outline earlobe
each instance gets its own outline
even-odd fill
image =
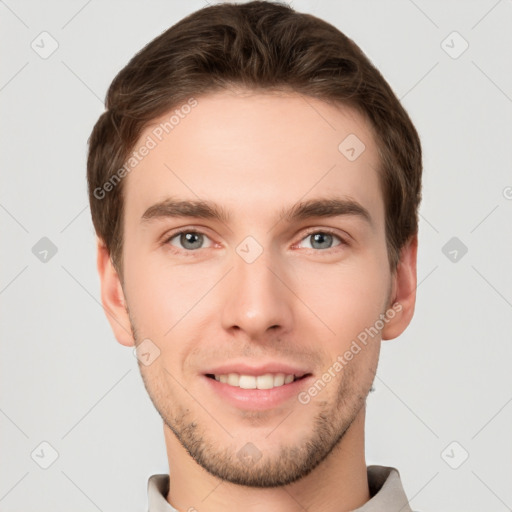
[[[388,315],[389,320],[382,330],[382,340],[388,340],[393,339],[400,335],[404,331],[411,321],[414,313],[416,298],[417,276],[416,268],[417,262],[417,235],[413,235],[401,250],[400,259],[395,273],[393,277],[393,287],[394,293],[391,297],[391,303],[389,304]],[[393,317],[391,312],[394,311]]]
[[[101,292],[101,300],[105,313],[113,331],[114,335],[119,343],[125,346],[134,346],[134,341],[130,325],[130,321],[126,305],[126,301],[119,276],[112,263],[108,249],[102,240],[97,238],[97,267],[100,280]]]

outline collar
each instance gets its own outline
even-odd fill
[[[368,483],[371,498],[366,504],[352,512],[396,512],[398,509],[401,512],[412,512],[402,485],[399,473],[397,469],[390,467],[375,465],[367,466]],[[166,499],[169,488],[170,479],[168,474],[156,474],[149,477],[148,482],[148,512],[179,512],[169,504]]]

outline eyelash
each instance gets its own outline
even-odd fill
[[[186,229],[186,228],[172,233],[164,238],[163,244],[170,248],[171,251],[176,254],[180,254],[185,253],[185,256],[190,257],[194,257],[202,249],[189,250],[176,248],[169,243],[171,240],[182,234],[187,234],[191,233],[204,235],[205,237],[210,238],[206,234],[194,228]],[[333,230],[325,228],[327,229],[313,229],[307,232],[304,237],[301,238],[299,242],[312,235],[317,233],[332,235],[340,241],[340,244],[328,249],[307,249],[316,253],[325,253],[325,255],[331,255],[333,250],[337,247],[343,246],[348,247],[350,244],[343,238]]]

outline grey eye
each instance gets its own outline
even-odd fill
[[[311,240],[310,246],[306,248],[309,248],[323,250],[333,248],[333,239],[337,238],[341,244],[341,240],[338,236],[320,231],[311,233],[302,240]]]
[[[168,240],[170,244],[179,248],[191,251],[203,248],[202,246],[206,237],[201,233],[193,231],[182,231],[184,232],[177,233]],[[179,246],[171,242],[178,238]]]

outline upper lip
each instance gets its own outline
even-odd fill
[[[270,373],[276,374],[281,373],[288,375],[294,374],[297,377],[301,377],[309,373],[306,369],[285,363],[275,362],[270,362],[263,364],[257,366],[242,362],[238,363],[230,362],[204,372],[205,375],[223,375],[233,373],[244,375],[258,376]]]

